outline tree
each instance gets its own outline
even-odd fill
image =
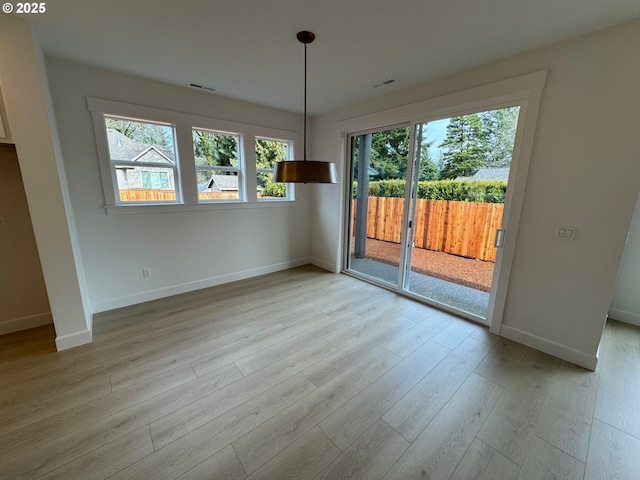
[[[256,139],[256,165],[257,169],[273,170],[276,162],[287,160],[287,142],[263,139]],[[272,173],[263,172],[257,171],[257,177],[258,187],[262,188],[262,194],[266,196],[275,196],[282,197],[286,196],[286,186],[283,184],[273,184],[272,179]]]
[[[280,141],[269,140],[263,139],[256,139],[256,168],[273,169],[276,162],[285,161],[287,153],[287,143]]]
[[[485,164],[490,149],[488,133],[485,129],[481,117],[477,114],[471,114],[452,118],[446,128],[446,136],[440,146],[443,150],[443,156],[444,164],[440,174],[442,179],[454,179],[459,176],[472,176],[479,168]]]
[[[399,128],[375,132],[372,134],[371,157],[371,166],[377,173],[374,177],[379,180],[386,179],[402,178],[406,177],[407,162],[409,150],[409,127]]]
[[[199,130],[194,129],[192,135],[193,135],[194,151],[197,165],[202,165],[234,167],[238,167],[238,137],[235,135],[224,134],[216,132]]]
[[[106,128],[115,130],[121,133],[127,137],[139,143],[160,146],[166,148],[173,148],[173,136],[171,127],[164,125],[146,122],[108,117],[106,117],[105,122]]]
[[[370,166],[376,172],[373,176],[375,180],[402,179],[406,177],[409,149],[409,127],[398,128],[371,133],[371,157]],[[426,125],[419,125],[417,134],[420,138],[416,140],[420,144],[419,155],[420,153],[419,180],[437,180],[439,175],[439,168],[431,158],[429,149],[434,142],[426,139]],[[359,162],[359,148],[360,136],[354,136],[352,146],[352,160],[354,171],[354,177],[357,177]]]
[[[430,149],[435,141],[430,139],[429,141],[427,131],[427,123],[423,124],[419,124],[416,129],[416,142],[419,146],[419,164],[418,181],[424,181],[437,180],[439,177],[439,169],[437,165],[431,157]]]
[[[482,112],[480,115],[484,129],[487,133],[487,137],[489,148],[484,164],[486,167],[502,167],[510,165],[511,162],[519,112],[518,106]]]

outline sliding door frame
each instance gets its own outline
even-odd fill
[[[413,126],[412,122],[404,122],[376,128],[347,133],[346,144],[345,162],[347,165],[345,178],[345,182],[348,186],[348,194],[346,206],[348,223],[346,225],[345,233],[342,240],[343,244],[343,251],[347,252],[341,264],[343,272],[350,273],[355,272],[349,269],[351,228],[351,218],[353,218],[352,199],[353,174],[352,161],[352,143],[350,139],[357,137],[382,131],[403,128],[409,129],[409,145],[412,145],[414,137],[412,130]],[[401,247],[400,251],[398,271],[398,276],[396,280],[396,288],[403,279],[404,272],[403,267],[405,261],[406,249]],[[389,285],[363,273],[356,272],[357,278],[365,278],[372,283],[382,286],[389,289]],[[407,157],[407,170],[406,175],[409,176],[413,165],[413,156],[410,150]],[[406,244],[407,238],[407,229],[402,227],[401,236],[401,246]],[[408,204],[405,202],[402,219],[402,225],[406,225]],[[406,182],[405,185],[405,199],[411,187],[410,182]]]
[[[395,126],[410,124],[410,147],[407,171],[406,199],[410,197],[408,193],[413,183],[415,125],[446,118],[509,106],[519,106],[520,110],[509,176],[502,223],[504,234],[503,247],[497,252],[486,322],[480,318],[410,293],[405,288],[407,263],[406,259],[407,243],[411,237],[414,228],[403,228],[398,283],[394,289],[365,276],[361,278],[398,293],[481,323],[488,323],[491,333],[500,334],[521,213],[542,92],[546,82],[546,70],[525,75],[403,106],[339,122],[339,134],[343,148],[342,157],[345,183],[341,235],[341,261],[342,271],[348,274],[349,237],[351,214],[352,179],[349,136],[385,129]],[[403,224],[409,219],[411,201],[405,201]]]

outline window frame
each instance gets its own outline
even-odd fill
[[[288,197],[273,198],[264,200],[258,200],[255,148],[256,138],[266,138],[289,142],[291,146],[291,156],[297,154],[301,144],[299,132],[224,120],[192,114],[108,100],[87,96],[87,105],[92,117],[101,178],[105,203],[104,207],[107,214],[126,214],[171,212],[220,209],[249,208],[262,208],[272,206],[293,206],[297,203],[293,184],[287,184]],[[177,168],[176,191],[181,191],[175,202],[128,202],[120,203],[116,197],[117,181],[112,170],[104,115],[173,125]],[[223,199],[212,201],[199,201],[192,133],[192,129],[201,129],[224,133],[239,135],[239,189],[244,192],[241,199]],[[219,169],[224,167],[213,167]]]
[[[107,148],[109,164],[109,173],[112,179],[113,185],[113,194],[115,205],[154,205],[179,204],[181,197],[181,183],[179,177],[180,173],[179,168],[179,158],[176,146],[176,134],[175,125],[170,123],[119,115],[103,114],[102,119],[104,126],[105,136],[107,143]],[[147,162],[120,160],[112,159],[110,149],[108,143],[108,138],[106,122],[107,117],[112,119],[125,120],[135,122],[160,125],[171,129],[171,133],[173,142],[173,151],[175,159],[174,164],[159,164]],[[168,200],[147,202],[143,201],[124,201],[120,199],[120,190],[117,177],[118,167],[130,167],[134,169],[140,169],[141,179],[143,183],[142,174],[144,167],[151,169],[164,169],[173,171],[175,200]]]
[[[198,190],[198,197],[197,199],[199,204],[205,204],[227,202],[242,202],[246,200],[246,193],[244,178],[245,165],[244,152],[244,137],[241,133],[224,131],[201,127],[194,126],[191,128],[192,136],[192,141],[191,145],[193,151],[195,174],[196,187],[198,185],[197,178],[198,170],[217,172],[228,172],[237,173],[238,185],[238,198],[234,199],[230,198],[212,199],[205,200],[200,198]],[[204,131],[212,133],[237,137],[237,156],[238,166],[234,167],[205,165],[200,165],[195,162],[195,146],[193,140],[193,131]]]
[[[256,135],[254,138],[254,153],[255,151],[258,140],[281,142],[286,144],[286,157],[285,161],[293,160],[295,158],[294,151],[294,143],[289,140],[280,138],[268,137]],[[294,183],[286,183],[286,193],[285,197],[262,197],[258,198],[258,202],[274,202],[291,200],[293,199]],[[259,168],[257,166],[257,157],[256,160],[256,187],[257,185],[257,177],[258,173],[273,173],[275,168],[271,169]]]

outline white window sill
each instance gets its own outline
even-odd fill
[[[189,211],[205,211],[266,208],[279,207],[293,207],[299,204],[294,200],[285,199],[287,200],[263,200],[256,202],[239,202],[235,201],[210,203],[188,204],[139,204],[108,206],[104,207],[106,214],[110,215],[131,214],[175,213]]]

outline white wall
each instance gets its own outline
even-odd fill
[[[341,121],[541,70],[548,69],[547,85],[543,92],[532,156],[503,320],[502,334],[594,369],[597,352],[614,285],[616,274],[640,184],[640,20],[483,66],[315,118],[312,131],[312,154],[318,159],[339,158],[344,166],[337,124]],[[314,263],[339,268],[341,264],[340,224],[343,189],[321,186],[314,189],[312,198],[311,253]],[[577,226],[577,236],[574,242],[560,242],[555,239],[557,225]]]
[[[640,326],[640,194],[637,200],[634,214],[626,246],[625,247],[617,278],[613,297],[609,311],[609,316],[614,319],[634,324]]]
[[[94,312],[106,310],[307,263],[309,255],[309,203],[303,184],[296,189],[299,200],[294,203],[274,203],[244,208],[170,213],[106,214],[91,115],[87,108],[87,96],[292,131],[299,131],[303,120],[297,115],[166,84],[48,57],[47,62],[71,200],[76,217],[90,300]],[[142,269],[148,267],[151,271],[151,278],[143,278]]]
[[[2,258],[2,268],[0,268],[0,295],[2,299],[0,311],[0,334],[31,328],[52,323],[52,318],[36,243],[15,148],[11,145],[0,144],[0,214],[5,222],[0,225],[0,254]]]
[[[85,289],[81,256],[78,248],[73,216],[65,186],[66,182],[64,169],[61,163],[55,120],[52,113],[49,88],[40,48],[33,34],[29,23],[9,15],[1,15],[0,20],[0,81],[5,102],[7,118],[13,141],[16,145],[23,181],[57,337],[56,343],[59,350],[91,341],[90,324],[91,318],[87,308],[88,302]]]

